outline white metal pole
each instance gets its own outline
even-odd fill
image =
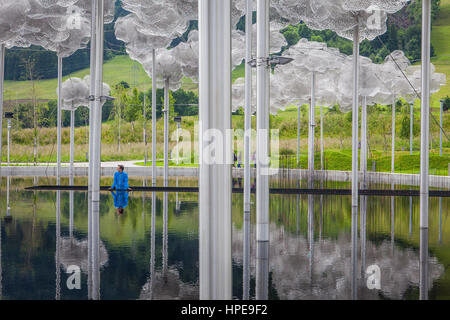
[[[102,103],[101,98],[103,95],[103,49],[104,45],[103,41],[104,37],[104,0],[98,0],[98,4],[96,34],[96,78],[95,91],[96,105],[94,110],[95,114],[94,135],[94,147],[93,184],[93,203],[99,202],[100,198],[100,189],[101,167],[101,135],[102,113]]]
[[[253,0],[246,0],[246,18],[245,22],[246,38],[245,90],[245,117],[244,124],[245,128],[244,141],[244,219],[243,264],[244,271],[243,286],[243,300],[249,300],[250,270],[250,235],[251,185],[251,165],[250,161],[251,143],[251,118],[252,112],[251,108],[252,104],[252,68],[249,63],[252,58],[252,48],[253,4]]]
[[[0,170],[1,172],[2,156],[2,143],[3,123],[3,98],[4,84],[5,62],[5,44],[1,44],[0,47]]]
[[[428,231],[429,189],[429,128],[430,98],[430,45],[431,23],[431,0],[422,0],[422,85],[421,108],[421,144],[420,161],[421,165],[420,174],[420,226],[421,230],[420,245],[420,299],[428,299]]]
[[[359,183],[358,160],[358,145],[359,139],[358,135],[359,127],[358,122],[359,124],[359,78],[360,74],[359,69],[360,68],[359,61],[359,42],[360,38],[359,25],[354,27],[353,42],[353,103],[352,126],[352,206],[357,208],[358,204]]]
[[[8,119],[7,122],[7,160],[8,168],[10,165],[10,139],[11,123],[11,119]]]
[[[154,48],[152,51],[152,185],[156,187],[156,142],[157,144],[156,135],[156,128],[157,124],[156,113],[156,96],[157,92],[156,77],[156,52]]]
[[[300,162],[300,155],[301,131],[300,132],[301,126],[301,106],[299,106],[298,109],[297,129],[297,166],[299,166]]]
[[[365,177],[367,172],[368,149],[367,132],[367,97],[363,96],[362,99],[361,121],[361,148],[360,165],[360,169],[363,173],[364,178]]]
[[[62,123],[62,67],[62,57],[58,56],[58,91],[57,114],[57,184],[59,185],[60,184],[61,174],[61,147],[62,139],[61,135],[62,135],[61,129]]]
[[[395,95],[394,95],[392,107],[392,141],[391,160],[391,172],[394,173],[395,171],[395,148],[396,130],[396,122],[395,124],[396,118],[396,99]]]
[[[144,148],[145,148],[144,153],[144,165],[146,168],[147,164],[148,156],[147,143],[147,139],[146,126],[147,122],[146,117],[146,100],[145,93],[144,91],[143,102],[143,122],[144,120],[143,126],[143,130]]]
[[[92,191],[93,187],[92,183],[93,179],[93,170],[94,146],[93,142],[95,121],[94,117],[95,117],[95,95],[96,51],[96,38],[97,0],[93,0],[92,3],[91,22],[90,63],[90,91],[89,114],[89,157],[88,180],[88,253],[88,299],[91,299],[92,289]]]
[[[411,103],[410,108],[410,155],[413,155],[413,130],[414,112],[414,105],[415,104]]]
[[[71,124],[70,131],[70,176],[72,176],[74,171],[74,149],[75,129],[75,110],[71,110],[70,113],[70,126]]]
[[[257,95],[257,156],[256,161],[257,165],[256,188],[256,218],[257,230],[256,235],[257,241],[269,241],[269,178],[268,174],[269,164],[269,103],[267,99],[267,89],[269,81],[269,77],[270,67],[267,62],[269,53],[267,45],[269,41],[269,22],[267,17],[269,9],[269,0],[258,0],[257,3]]]
[[[168,174],[169,154],[168,148],[169,130],[169,110],[170,106],[169,95],[169,78],[165,78],[164,97],[164,186],[168,186]]]
[[[177,123],[176,142],[177,140],[176,149],[176,163],[178,167],[179,164],[179,136],[181,127],[180,123]]]
[[[92,223],[92,289],[91,298],[95,300],[100,299],[100,283],[99,260],[99,238],[100,190],[101,164],[101,123],[102,119],[101,115],[102,103],[101,98],[103,95],[103,50],[104,28],[104,0],[96,0],[97,7],[96,36],[95,91],[94,125],[93,138],[94,148],[93,171],[92,213],[91,215]]]
[[[199,146],[200,156],[199,179],[199,253],[200,299],[231,299],[232,293],[231,222],[232,160],[231,139],[224,139],[231,128],[231,0],[199,0],[199,117],[200,121],[199,130]],[[210,134],[212,129],[223,137],[224,143],[216,143],[216,154],[223,154],[223,158],[210,159],[205,151],[214,138]]]
[[[443,114],[444,100],[441,100],[440,103],[440,138],[440,155],[442,158],[443,152],[443,124]]]
[[[324,170],[324,119],[323,108],[323,104],[320,108],[321,124],[321,128],[320,132],[321,136],[321,170]]]
[[[316,83],[315,79],[316,77],[315,72],[312,72],[311,79],[311,97],[309,115],[309,138],[308,151],[309,149],[308,156],[308,167],[310,174],[309,178],[312,183],[312,177],[315,166],[314,155],[315,157],[315,87]],[[308,187],[312,187],[311,185]]]

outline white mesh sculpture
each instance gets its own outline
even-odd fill
[[[81,106],[89,107],[90,83],[90,76],[88,75],[83,78],[84,79],[74,77],[67,80],[62,83],[62,88],[63,110],[71,111],[76,109]],[[109,95],[111,90],[108,84],[104,83],[103,86],[103,93],[105,96]],[[102,100],[103,105],[106,101]]]

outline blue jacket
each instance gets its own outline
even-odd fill
[[[128,204],[128,192],[123,191],[120,191],[116,192],[112,192],[114,203],[115,208],[126,208]]]
[[[120,190],[126,190],[129,188],[128,181],[128,176],[126,172],[116,172],[114,175],[114,180],[113,184],[111,188],[113,189]]]

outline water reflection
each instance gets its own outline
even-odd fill
[[[113,197],[114,202],[114,206],[116,209],[117,214],[120,215],[124,214],[124,210],[128,205],[128,201],[129,193],[126,191],[111,191],[111,193]]]
[[[13,178],[10,182],[2,179],[0,259],[0,297],[7,299],[198,299],[198,194],[180,193],[177,200],[175,193],[152,193],[151,196],[135,192],[129,194],[127,214],[117,217],[113,198],[109,192],[101,195],[101,207],[94,207],[89,213],[88,192],[23,192],[22,188],[33,183],[32,179]],[[359,226],[360,239],[355,239],[351,221],[355,221],[349,197],[285,195],[272,195],[270,211],[270,242],[256,244],[253,211],[247,224],[242,214],[242,195],[233,195],[233,298],[238,299],[408,299],[445,297],[450,291],[450,286],[444,272],[449,264],[446,257],[450,244],[444,233],[449,231],[449,200],[445,198],[430,200],[430,234],[422,234],[423,238],[430,237],[430,248],[420,246],[418,226],[413,214],[418,202],[417,198],[395,198],[393,207],[391,197],[360,197]],[[82,273],[82,291],[71,291],[66,288],[67,268],[71,265],[80,266]],[[381,290],[371,290],[367,288],[365,272],[370,265],[378,265],[381,270]],[[422,274],[420,269],[421,253],[429,260],[428,271]],[[5,224],[7,201],[15,222]],[[8,202],[5,195],[8,190],[10,194]]]

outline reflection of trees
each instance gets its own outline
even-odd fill
[[[310,255],[307,237],[302,236],[298,237],[288,232],[283,228],[270,224],[270,241],[269,262],[273,285],[281,300],[308,299],[351,299],[351,235],[342,233],[335,239],[324,239],[315,242],[312,266],[312,276],[310,276]],[[419,257],[418,252],[410,248],[402,248],[396,247],[392,256],[390,240],[376,244],[367,240],[366,249],[366,266],[377,264],[381,270],[381,290],[368,290],[366,286],[366,280],[362,279],[358,271],[358,299],[377,299],[381,295],[391,299],[402,299],[410,287],[418,287],[419,281]],[[233,260],[242,264],[242,246],[243,234],[242,230],[233,229]],[[429,288],[432,288],[433,281],[437,280],[444,272],[444,268],[434,256],[429,258]],[[255,274],[254,260],[250,273]],[[251,257],[255,257],[255,249],[253,245]]]

